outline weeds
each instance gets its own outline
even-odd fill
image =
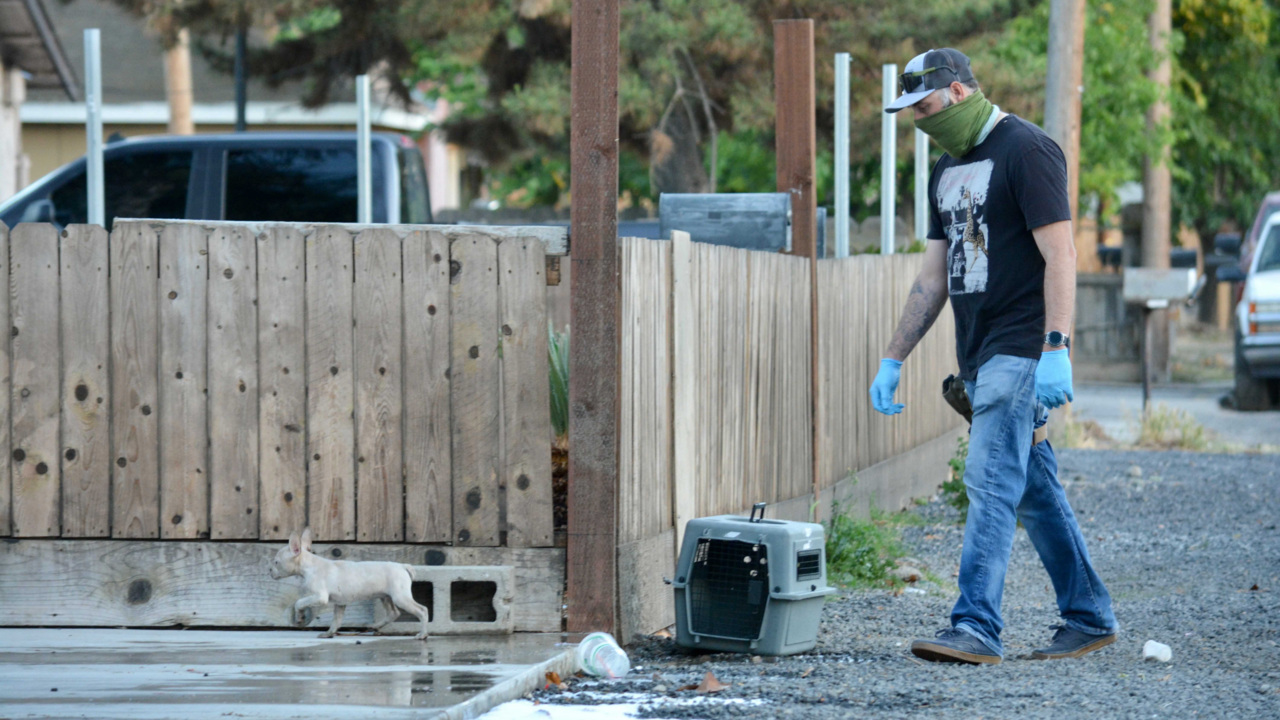
[[[1162,449],[1176,449],[1194,451],[1204,451],[1209,449],[1211,443],[1205,428],[1201,425],[1186,411],[1181,409],[1170,409],[1161,403],[1148,409],[1140,418],[1136,445],[1141,448]]]
[[[898,527],[907,526],[923,526],[927,524],[925,518],[907,509],[896,512],[890,512],[876,508],[871,509],[872,522],[882,525]]]
[[[564,333],[557,333],[548,322],[548,348],[551,419],[555,436],[551,449],[552,469],[553,521],[557,530],[567,528],[568,493],[568,462],[569,458],[568,429],[569,353],[569,334],[567,325]]]
[[[1088,448],[1092,449],[1114,447],[1116,443],[1095,420],[1079,420],[1069,406],[1057,410],[1052,414],[1048,425],[1049,431],[1049,439],[1055,448]]]
[[[968,434],[960,437],[957,442],[957,449],[955,455],[948,461],[949,477],[947,481],[943,483],[942,488],[944,499],[963,514],[967,512],[969,501],[963,477],[965,472],[968,449]]]
[[[568,430],[569,351],[569,335],[567,326],[564,333],[557,333],[548,322],[548,343],[551,417],[554,432],[558,438],[566,437]]]
[[[892,587],[896,581],[889,573],[895,566],[895,560],[905,554],[896,528],[885,523],[860,519],[833,510],[833,515],[826,528],[826,557],[828,581],[841,586],[855,588],[875,588]]]

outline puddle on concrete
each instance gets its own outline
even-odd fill
[[[433,638],[426,643],[405,637],[344,636],[321,640],[314,632],[65,630],[0,629],[0,717],[79,715],[128,718],[127,709],[182,705],[182,717],[215,717],[227,712],[267,717],[308,716],[307,709],[333,706],[396,709],[445,708],[459,703],[528,668],[565,652],[554,635],[530,635]]]

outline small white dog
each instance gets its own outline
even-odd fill
[[[304,611],[314,607],[316,612],[328,605],[333,604],[333,620],[331,626],[319,637],[332,638],[340,627],[346,605],[363,600],[375,599],[383,604],[387,619],[373,630],[379,630],[398,618],[397,606],[421,620],[421,631],[415,637],[426,641],[429,616],[427,608],[417,603],[412,596],[410,566],[402,563],[366,561],[358,562],[328,560],[311,552],[311,534],[308,527],[301,535],[291,534],[288,545],[278,551],[270,566],[270,576],[275,579],[299,575],[303,577],[303,595],[293,604],[294,622],[300,626],[305,625]]]

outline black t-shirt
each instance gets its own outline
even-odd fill
[[[1030,230],[1071,218],[1067,190],[1067,171],[1062,150],[1038,126],[1010,114],[998,122],[984,141],[959,160],[945,153],[936,164],[930,179],[930,240],[948,242],[947,262],[948,288],[955,318],[958,359],[962,378],[975,381],[979,367],[997,353],[1039,360],[1045,329],[1044,279],[1045,263]]]

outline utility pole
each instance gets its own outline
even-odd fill
[[[1142,267],[1164,269],[1170,268],[1171,224],[1171,185],[1170,148],[1166,145],[1160,148],[1157,156],[1144,158],[1143,188]],[[1158,59],[1158,64],[1149,77],[1157,85],[1158,97],[1147,112],[1147,130],[1149,134],[1160,134],[1169,121],[1170,113],[1168,98],[1171,85],[1171,65],[1168,46],[1168,40],[1171,33],[1171,0],[1156,0],[1154,9],[1149,21],[1149,34],[1151,46]],[[1158,383],[1169,379],[1170,337],[1168,310],[1154,310],[1151,315],[1147,340],[1150,344],[1151,378]]]
[[[1079,159],[1086,5],[1085,0],[1050,0],[1049,33],[1045,112],[1045,131],[1061,148],[1066,158],[1068,175],[1068,191],[1077,251],[1077,271],[1095,271],[1100,268],[1093,237],[1079,233]]]

